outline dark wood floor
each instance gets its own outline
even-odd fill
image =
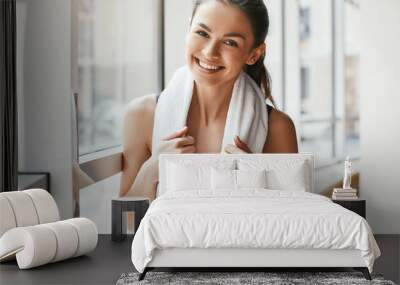
[[[130,257],[131,239],[118,243],[112,242],[109,235],[100,235],[98,245],[95,251],[86,256],[80,257],[27,270],[19,270],[17,266],[16,262],[8,262],[0,265],[0,285],[17,284],[115,284],[121,274],[125,272],[132,272],[134,269]],[[377,235],[376,239],[382,251],[382,256],[375,263],[374,272],[383,273],[386,279],[399,283],[400,260],[400,235]]]
[[[123,242],[119,243],[112,242],[110,235],[100,235],[96,250],[86,256],[83,256],[26,270],[19,270],[16,261],[0,264],[0,285],[17,284],[115,284],[122,273],[135,271],[130,258],[131,244],[131,240],[127,240]]]
[[[374,271],[375,271],[384,275],[386,279],[391,280],[397,284],[400,284],[400,234],[394,235],[375,235],[375,238],[378,244],[381,251],[381,257],[376,260],[374,267]]]

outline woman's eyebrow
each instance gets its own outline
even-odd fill
[[[231,32],[226,34],[225,33],[224,37],[239,37],[243,39],[244,40],[246,40],[246,37],[243,35],[239,33],[235,32]],[[197,25],[198,25],[203,28],[209,32],[211,32],[211,30],[206,24],[198,22]]]

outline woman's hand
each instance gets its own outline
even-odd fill
[[[241,139],[237,136],[236,135],[234,139],[235,145],[230,144],[226,145],[224,149],[225,153],[232,154],[251,153],[253,153],[252,152],[248,146],[247,145],[247,144],[240,140]]]
[[[191,136],[187,136],[188,128],[186,125],[184,128],[178,131],[173,133],[161,140],[158,146],[158,154],[164,153],[178,154],[191,153],[195,153],[196,149],[194,145],[196,140]],[[156,156],[152,156],[149,160],[154,174],[154,178],[157,182],[159,178],[158,167],[159,162],[158,159],[158,155]]]
[[[189,153],[193,153],[196,151],[195,146],[194,147],[195,142],[194,138],[191,136],[187,136],[188,128],[186,125],[184,128],[168,136],[161,141],[158,147],[158,153],[173,153],[178,154]]]

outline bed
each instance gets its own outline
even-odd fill
[[[138,279],[143,279],[147,271],[161,267],[232,267],[237,269],[260,267],[351,267],[362,271],[366,279],[370,279],[374,261],[379,256],[380,252],[369,226],[364,218],[334,203],[328,198],[314,193],[314,161],[312,153],[300,154],[233,154],[228,155],[216,154],[161,154],[159,168],[160,176],[156,199],[152,202],[135,235],[132,245],[132,261],[136,269],[141,273]]]

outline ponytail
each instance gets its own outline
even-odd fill
[[[276,105],[272,95],[271,84],[271,78],[269,73],[264,63],[265,53],[263,53],[263,54],[257,61],[257,62],[252,65],[246,65],[244,69],[244,70],[257,84],[261,89],[265,95],[265,99],[269,99],[276,109]]]

